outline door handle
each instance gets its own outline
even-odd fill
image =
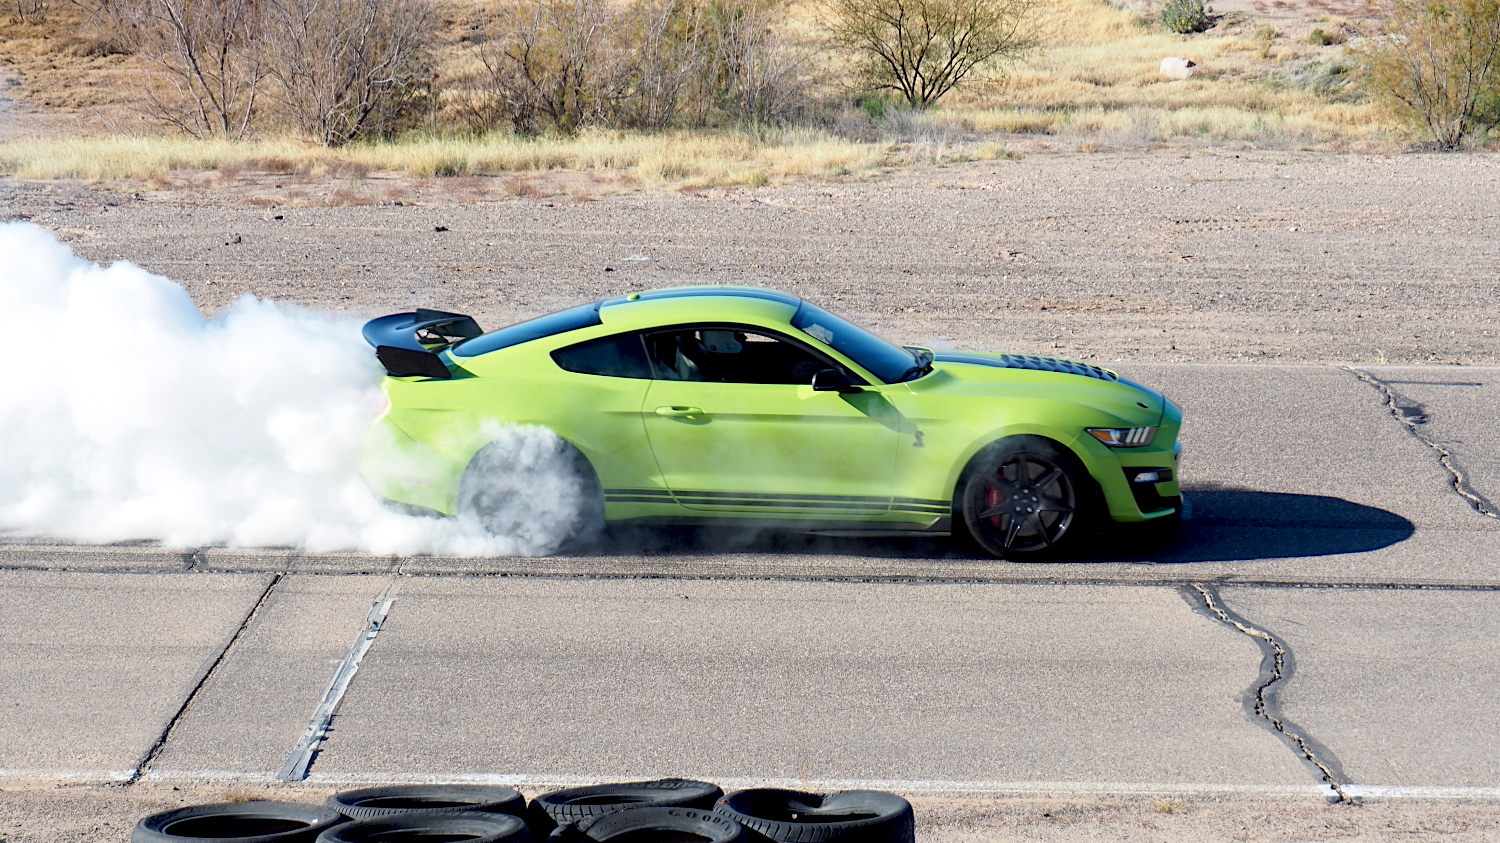
[[[669,417],[683,417],[702,416],[706,414],[699,408],[694,407],[672,406],[664,406],[656,408],[655,413],[660,416]]]

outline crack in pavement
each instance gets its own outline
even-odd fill
[[[1263,657],[1258,683],[1246,700],[1247,712],[1261,720],[1309,764],[1316,768],[1321,778],[1336,796],[1336,803],[1352,804],[1357,800],[1345,790],[1348,783],[1336,755],[1309,736],[1303,729],[1281,714],[1277,705],[1277,685],[1290,680],[1293,672],[1293,662],[1289,648],[1270,632],[1255,626],[1226,608],[1216,588],[1210,584],[1192,583],[1184,591],[1184,595],[1195,610],[1202,610],[1218,622],[1254,639],[1262,651]]]
[[[1479,514],[1487,517],[1500,519],[1500,509],[1470,485],[1466,477],[1457,464],[1453,453],[1429,437],[1420,429],[1420,425],[1427,421],[1425,414],[1413,414],[1407,411],[1421,407],[1413,402],[1402,403],[1400,395],[1386,382],[1364,371],[1350,367],[1340,367],[1381,393],[1392,416],[1415,438],[1438,453],[1438,462],[1450,473],[1452,489],[1461,497]]]
[[[168,741],[204,688],[218,672],[230,653],[241,639],[267,602],[277,586],[286,576],[282,573],[276,573],[242,620],[238,627],[202,675],[139,762],[132,768],[128,777],[121,782],[121,786],[130,786],[139,781],[160,754]]]

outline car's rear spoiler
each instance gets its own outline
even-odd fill
[[[398,377],[417,376],[440,379],[451,378],[451,372],[438,356],[438,352],[461,340],[479,336],[484,332],[470,316],[417,308],[414,312],[394,314],[372,320],[363,326],[363,337],[375,348],[377,357],[390,375]]]

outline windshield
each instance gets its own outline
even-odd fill
[[[790,324],[848,357],[886,383],[895,383],[925,374],[930,366],[930,359],[925,365],[912,352],[896,346],[816,306],[803,301],[793,317]]]

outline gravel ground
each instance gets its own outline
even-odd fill
[[[619,291],[692,283],[746,283],[778,287],[820,301],[901,341],[937,346],[1037,352],[1093,360],[1500,364],[1500,208],[1495,202],[1500,160],[1490,154],[1367,155],[1246,150],[1085,153],[1034,152],[1016,160],[918,168],[869,179],[648,195],[593,176],[536,175],[525,187],[544,196],[513,197],[514,178],[316,180],[242,175],[219,187],[195,186],[213,178],[181,179],[183,187],[152,191],[0,179],[0,216],[30,219],[59,231],[80,254],[98,261],[128,259],[185,283],[205,309],[219,308],[245,292],[368,316],[422,305],[470,313],[488,328]]]
[[[318,181],[251,174],[211,187],[203,176],[166,190],[0,179],[0,218],[27,219],[57,231],[82,255],[96,261],[130,260],[182,282],[206,311],[248,293],[366,316],[421,306],[469,312],[490,328],[610,293],[684,283],[751,283],[803,294],[905,342],[1044,353],[1093,360],[1500,364],[1500,159],[1482,154],[1382,156],[1249,150],[1076,153],[1036,151],[1016,160],[913,169],[878,177],[764,188],[642,194],[605,177],[548,175],[500,179]],[[1500,840],[1498,803],[1408,799],[1332,807],[1318,798],[1227,796],[927,798],[916,800],[922,841]],[[125,840],[138,817],[179,804],[264,796],[267,788],[140,784],[130,787],[0,783],[0,843]],[[328,791],[300,786],[274,794],[315,802]]]

